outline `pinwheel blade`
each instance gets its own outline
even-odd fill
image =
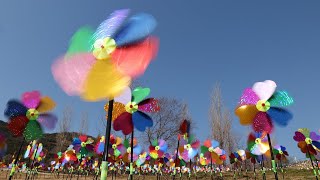
[[[124,135],[127,135],[131,133],[133,129],[132,114],[125,112],[126,113],[122,113],[113,123],[113,127],[115,131],[119,131],[121,130]],[[126,147],[128,147],[127,145]],[[126,144],[126,141],[125,142]]]
[[[70,41],[69,47],[67,51],[67,56],[73,55],[79,53],[90,52],[92,48],[92,46],[94,42],[92,39],[92,38],[94,31],[92,28],[88,27],[82,27],[73,35]]]
[[[36,109],[38,106],[40,102],[40,99],[41,95],[39,91],[33,91],[31,92],[25,92],[22,96],[22,101],[24,105],[25,106],[30,109]]]
[[[277,86],[275,82],[270,80],[267,80],[263,82],[258,82],[253,85],[252,89],[257,95],[261,100],[267,100],[273,95],[275,91]]]
[[[288,95],[289,94],[285,91],[278,91],[274,93],[272,97],[268,100],[271,106],[274,107],[283,107],[291,105],[294,102],[292,97]]]
[[[244,105],[239,107],[235,110],[235,114],[239,117],[240,121],[241,124],[244,125],[248,125],[252,124],[252,123],[256,116],[259,111],[258,110],[255,105]]]
[[[143,132],[147,127],[151,127],[153,126],[153,122],[151,118],[151,117],[144,113],[139,111],[138,111],[134,113],[133,112],[132,117],[133,123],[135,128],[140,131]]]
[[[125,105],[121,103],[117,102],[114,102],[113,106],[112,117],[112,121],[113,121],[119,117],[122,113],[126,112],[125,107]],[[109,108],[109,104],[106,104],[104,108],[107,113]],[[106,119],[108,119],[108,113],[106,115]]]
[[[118,102],[124,104],[122,105],[127,105],[130,101],[131,103],[132,96],[131,89],[128,87],[126,87],[122,93],[122,94],[114,98],[115,102]]]
[[[239,106],[248,105],[254,105],[259,101],[259,97],[256,94],[251,88],[246,88],[248,89],[245,89],[240,99]]]
[[[137,87],[137,89],[136,87],[132,93],[132,101],[138,103],[139,103],[144,99],[150,94],[150,89],[148,88]]]
[[[311,132],[310,134],[310,138],[314,141],[319,141],[320,139],[320,135],[316,135],[318,134],[315,132]]]
[[[284,109],[272,107],[267,111],[267,113],[271,119],[273,121],[277,123],[278,125],[283,126],[287,126],[289,122],[293,117],[293,115],[288,111]]]
[[[151,33],[155,28],[157,23],[154,17],[148,14],[142,13],[141,13],[131,17],[123,27],[115,34],[114,38],[116,42],[118,47],[122,46],[132,44],[144,39],[151,34]]]
[[[262,112],[259,112],[255,118],[252,125],[255,132],[262,132],[271,133],[273,129],[273,125],[272,122],[266,113]]]
[[[112,56],[112,61],[116,66],[120,72],[134,78],[141,76],[146,70],[152,60],[156,57],[158,50],[159,45],[159,41],[158,38],[154,37],[148,37],[148,38],[141,42],[133,45],[118,48],[111,54]]]
[[[29,121],[26,127],[24,132],[23,133],[24,136],[27,141],[30,141],[39,139],[43,137],[43,132],[40,125],[37,121],[33,120]]]
[[[156,112],[160,111],[160,106],[158,100],[153,98],[148,98],[150,99],[143,100],[143,101],[139,103],[138,109],[143,112],[153,113]]]
[[[310,130],[307,128],[301,128],[297,130],[302,133],[305,137],[309,138],[310,136]]]
[[[45,96],[41,98],[39,106],[38,105],[37,109],[40,113],[44,113],[52,110],[55,108],[56,104],[50,97],[46,96]]]
[[[300,132],[298,131],[296,131],[294,136],[293,139],[297,142],[304,141],[306,138],[306,136]]]
[[[9,118],[20,116],[25,116],[27,111],[27,108],[17,100],[10,100],[9,102],[8,100],[7,106],[4,112],[4,115]]]
[[[44,127],[50,130],[53,130],[55,127],[58,120],[58,119],[55,115],[51,114],[40,114],[38,120],[39,123]]]
[[[18,136],[22,136],[24,131],[26,127],[28,122],[29,122],[28,118],[25,116],[15,116],[17,117],[13,117],[9,120],[8,124],[8,128],[13,135],[13,136],[18,137]]]

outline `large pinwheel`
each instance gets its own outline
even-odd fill
[[[200,146],[200,141],[196,139],[195,139],[193,135],[188,135],[190,136],[186,138],[182,138],[180,141],[179,154],[179,156],[181,156],[183,160],[187,162],[195,157],[198,153],[198,149]]]
[[[266,133],[261,133],[253,132],[249,134],[247,143],[248,147],[249,152],[255,155],[262,155],[266,153],[269,149],[268,141]]]
[[[129,13],[129,9],[114,11],[109,18],[102,22],[99,27],[95,31],[88,27],[84,27],[78,30],[72,38],[68,52],[54,63],[52,67],[52,72],[55,79],[62,89],[69,95],[78,95],[87,100],[94,101],[101,100],[107,98],[113,98],[120,94],[130,83],[130,78],[135,78],[144,73],[150,62],[156,55],[158,47],[158,39],[149,35],[156,28],[156,21],[151,15],[143,13],[137,14],[127,19]]]
[[[239,104],[234,113],[239,117],[241,125],[248,125],[252,124],[253,128],[255,132],[262,132],[271,133],[273,128],[273,122],[275,122],[281,126],[286,126],[290,120],[293,116],[290,112],[283,108],[283,107],[291,105],[293,102],[293,98],[288,95],[286,91],[276,91],[276,82],[269,80],[262,82],[258,82],[254,84],[252,88],[247,88],[244,92],[240,99]]]
[[[311,155],[316,155],[317,153],[316,148],[319,149],[320,149],[320,144],[319,139],[320,141],[320,136],[315,133],[317,132],[310,132],[309,129],[305,128],[302,128],[295,132],[295,136],[293,138],[297,143],[298,141],[298,146],[301,150],[303,153],[307,153]]]
[[[11,100],[7,103],[7,107],[5,111],[5,116],[9,118],[8,128],[14,136],[24,136],[26,141],[30,141],[42,138],[43,134],[43,127],[50,129],[54,129],[58,118],[54,115],[46,112],[53,110],[55,106],[55,102],[51,98],[47,96],[41,97],[40,91],[33,91],[31,92],[27,92],[22,95],[22,102],[15,100]]]
[[[138,130],[142,132],[148,127],[152,127],[153,122],[150,116],[144,113],[149,113],[158,112],[160,109],[157,99],[152,98],[144,99],[150,94],[150,88],[146,88],[138,87],[132,91],[134,92],[129,91],[122,96],[115,99],[115,101],[121,102],[124,106],[119,107],[123,113],[122,113],[115,119],[113,123],[113,127],[115,131],[122,131],[124,135],[128,135],[132,132],[134,127]]]
[[[289,156],[288,152],[287,152],[285,147],[280,145],[276,145],[275,147],[274,145],[273,152],[276,156],[277,159],[281,161],[285,160],[284,161],[288,158],[285,157]]]
[[[165,141],[161,139],[157,140],[154,140],[150,146],[149,149],[149,153],[152,158],[155,159],[163,158],[168,148],[168,144]]]
[[[72,143],[73,147],[73,148],[77,154],[78,159],[82,159],[82,158],[90,156],[90,158],[93,154],[94,149],[93,142],[94,142],[93,139],[89,138],[88,137],[84,135],[80,135],[78,138],[74,138]]]
[[[217,164],[221,164],[224,162],[220,159],[220,155],[217,154],[217,152],[220,152],[222,156],[222,151],[219,147],[219,142],[214,140],[210,141],[211,140],[206,140],[203,146],[201,146],[201,152],[208,160],[212,160],[210,161]]]

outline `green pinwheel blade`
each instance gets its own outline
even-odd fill
[[[93,44],[92,39],[93,33],[94,35],[94,31],[92,28],[88,27],[82,27],[74,34],[70,42],[70,43],[69,47],[67,51],[67,55],[72,55],[78,53],[90,52],[92,48]]]
[[[307,128],[301,128],[297,130],[302,133],[306,138],[309,138],[310,136],[310,130]]]
[[[288,106],[292,104],[293,104],[294,101],[292,97],[288,95],[289,94],[285,91],[278,91],[276,92],[275,92],[273,96],[268,100],[271,106],[274,107],[283,107]]]
[[[43,132],[39,123],[35,120],[30,120],[27,125],[23,134],[26,140],[27,141],[31,141],[39,139],[43,137]]]
[[[121,152],[117,149],[114,150],[114,155],[115,157],[119,157],[121,154]]]
[[[280,153],[279,152],[277,149],[273,149],[273,153],[276,155]]]
[[[208,148],[205,146],[201,146],[201,153],[203,153],[203,154],[207,152],[208,152]]]
[[[254,148],[255,143],[256,142],[248,142],[248,149],[251,153],[253,146]]]
[[[195,138],[194,135],[189,135],[188,142],[188,144],[191,144]]]
[[[152,141],[152,146],[155,146],[153,147],[158,146],[158,140],[156,139]]]
[[[123,143],[123,145],[127,148],[128,148],[130,144],[129,143],[129,139],[125,139]]]
[[[133,90],[132,95],[132,99],[133,97],[132,101],[138,104],[140,102],[146,98],[150,93],[150,89],[148,88],[137,87],[137,88]]]
[[[88,150],[84,147],[81,147],[80,152],[81,156],[84,157],[88,154]]]
[[[180,163],[182,166],[186,166],[186,162],[185,161],[181,159],[180,162]]]

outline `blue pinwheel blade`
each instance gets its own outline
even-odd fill
[[[320,149],[320,142],[316,141],[312,141],[312,145],[316,147],[318,149]]]
[[[26,115],[26,113],[28,109],[22,104],[17,100],[10,100],[7,104],[7,108],[5,109],[4,114],[6,117],[10,118],[22,115]]]
[[[136,156],[137,155],[141,154],[142,150],[142,147],[138,145],[133,148],[133,152]]]
[[[148,127],[152,127],[153,126],[153,122],[151,118],[151,117],[144,113],[139,111],[138,111],[134,113],[133,112],[132,116],[134,127],[138,130],[142,132]]]
[[[157,23],[154,17],[148,14],[142,13],[141,13],[131,17],[118,33],[115,34],[114,38],[118,47],[132,44],[140,41],[144,39],[148,36],[149,36],[151,32],[155,29]]]
[[[267,113],[271,119],[271,120],[275,122],[279,125],[284,127],[288,125],[289,121],[293,118],[293,115],[288,111],[284,109],[280,108],[271,107],[267,112]]]
[[[287,149],[283,146],[281,146],[281,151],[285,151]]]
[[[165,153],[166,151],[167,153],[168,145],[167,143],[166,143],[162,146],[160,146],[160,150]]]
[[[81,144],[81,140],[78,138],[74,138],[72,144],[72,145],[76,146],[74,145],[78,145]]]
[[[212,140],[211,143],[212,143],[212,147],[215,148],[219,146],[219,142],[215,140]]]

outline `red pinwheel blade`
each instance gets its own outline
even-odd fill
[[[263,112],[259,112],[255,118],[253,122],[253,128],[255,132],[265,132],[270,134],[271,133],[273,129],[273,125],[270,119],[267,114]]]
[[[158,112],[160,109],[160,107],[157,99],[151,98],[144,100],[143,101],[139,103],[138,108],[140,111],[145,112],[151,113]]]
[[[180,130],[179,128],[180,132],[180,134],[184,134],[189,133],[190,129],[190,122],[188,120],[184,120],[180,126]]]
[[[147,68],[151,61],[156,55],[158,50],[159,42],[160,41],[156,38],[154,37],[150,37],[140,43],[129,46],[118,48],[112,53],[112,60],[113,62],[120,71],[121,72],[133,78],[137,77],[143,74]]]
[[[306,138],[301,132],[297,131],[296,130],[295,135],[293,138],[296,142],[300,142],[305,140]]]
[[[128,113],[129,112],[125,112],[123,113],[119,116],[118,117],[113,123],[113,127],[115,131],[119,131],[121,130],[124,135],[128,135],[132,132],[133,128],[132,118],[132,114]]]
[[[79,138],[81,142],[86,142],[87,138],[87,136],[85,135],[80,135]]]
[[[28,122],[29,122],[28,118],[25,116],[16,116],[18,117],[14,117],[10,119],[8,124],[8,128],[13,135],[14,136],[22,136],[23,133],[26,127]]]

